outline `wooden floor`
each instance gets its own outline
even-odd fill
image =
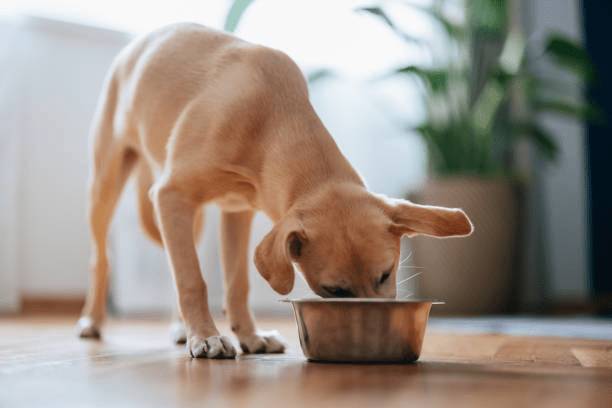
[[[170,345],[166,322],[137,320],[110,322],[102,342],[82,341],[75,337],[72,318],[44,317],[23,318],[0,318],[0,407],[38,406],[43,407],[186,407],[275,406],[334,407],[448,406],[493,407],[612,407],[612,342],[483,334],[475,335],[428,331],[420,363],[405,365],[362,365],[309,363],[301,355],[294,324],[291,320],[262,320],[261,328],[277,328],[292,345],[285,355],[241,356],[235,361],[193,360],[187,357],[183,347]]]

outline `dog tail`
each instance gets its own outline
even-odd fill
[[[163,244],[160,232],[156,222],[153,205],[149,195],[149,191],[153,182],[153,176],[149,167],[141,157],[136,168],[138,206],[141,226],[147,236],[158,245],[163,247]]]

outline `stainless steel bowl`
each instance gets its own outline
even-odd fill
[[[290,299],[284,300],[292,304],[297,323],[301,347],[308,360],[336,362],[413,362],[419,358],[431,305],[443,302],[428,300],[366,299],[352,298],[336,298],[332,299],[314,298],[312,299]]]

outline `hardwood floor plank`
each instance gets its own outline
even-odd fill
[[[572,348],[571,350],[573,354],[580,362],[583,367],[589,367],[612,368],[612,345],[607,345],[596,348]]]

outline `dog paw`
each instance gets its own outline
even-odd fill
[[[233,359],[236,355],[236,351],[228,337],[216,335],[207,338],[203,338],[196,336],[190,337],[188,341],[188,347],[190,354],[193,358]]]
[[[244,353],[260,354],[263,353],[283,353],[286,347],[284,339],[275,331],[270,331],[268,332],[258,332],[254,334],[242,337],[239,339],[241,348]]]
[[[77,330],[80,338],[97,340],[101,338],[101,333],[99,328],[90,317],[83,316],[78,320],[77,325]]]
[[[170,335],[172,340],[174,344],[181,345],[186,344],[187,338],[185,327],[182,321],[176,321],[171,324],[170,330]]]

